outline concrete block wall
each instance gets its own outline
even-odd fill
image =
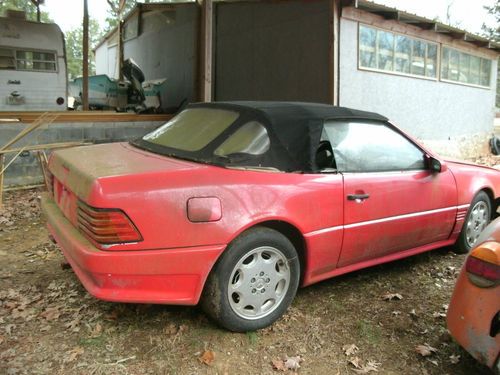
[[[44,128],[35,130],[10,148],[20,148],[27,145],[57,143],[62,142],[75,142],[104,143],[126,141],[140,137],[153,130],[165,122],[151,122],[120,122],[112,123],[106,122],[84,123],[56,123]],[[4,181],[4,187],[10,187],[39,184],[43,182],[43,177],[37,156],[36,151],[25,151],[15,159],[5,172]],[[0,145],[5,144],[29,124],[17,123],[13,124],[0,124]],[[5,164],[9,163],[15,154],[7,154]]]

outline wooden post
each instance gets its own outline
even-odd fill
[[[119,81],[123,81],[124,77],[123,75],[124,55],[124,51],[123,28],[123,14],[125,10],[126,2],[128,0],[119,0],[118,9],[118,57]],[[139,17],[140,20],[140,14]]]
[[[88,67],[89,61],[89,25],[88,4],[87,0],[84,0],[83,31],[83,66],[82,89],[82,100],[83,110],[85,111],[89,110],[88,91],[88,80],[89,72]]]
[[[339,38],[340,34],[339,30],[340,20],[340,5],[338,0],[330,0],[330,13],[329,58],[330,58],[329,65],[329,84],[330,104],[339,105]]]
[[[50,191],[51,187],[50,185],[50,181],[48,169],[48,160],[44,150],[39,150],[37,153],[38,158],[40,163],[40,167],[43,175],[45,184],[47,191]]]
[[[123,73],[123,66],[124,62],[123,51],[123,24],[122,19],[121,12],[120,12],[118,24],[118,73],[119,81],[123,81],[124,78]]]
[[[204,0],[202,3],[202,9],[200,33],[201,46],[200,49],[200,76],[199,80],[200,100],[202,101],[209,102],[213,100],[213,89],[212,91],[213,84],[212,80],[213,78],[212,63],[213,55],[212,57],[213,45],[213,0]]]
[[[3,207],[3,190],[4,172],[0,173],[0,211]],[[4,154],[0,154],[0,171],[3,171],[4,169],[4,162],[5,158]]]

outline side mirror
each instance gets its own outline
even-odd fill
[[[443,172],[446,170],[446,166],[441,163],[441,161],[433,157],[429,156],[427,157],[428,163],[428,167],[432,172],[439,173]]]

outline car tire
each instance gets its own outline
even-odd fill
[[[495,155],[500,155],[500,137],[496,136],[493,136],[490,140],[490,148],[491,152]]]
[[[455,245],[455,252],[459,254],[467,254],[474,246],[475,242],[481,233],[491,220],[492,212],[492,207],[490,199],[484,191],[480,191],[474,198],[470,205],[466,218],[459,236]]]
[[[285,313],[295,296],[299,284],[300,274],[300,264],[296,250],[288,238],[276,230],[264,227],[255,227],[243,233],[232,242],[217,261],[209,276],[205,285],[201,300],[201,306],[205,313],[222,327],[235,332],[243,332],[252,331],[264,328],[272,324]]]

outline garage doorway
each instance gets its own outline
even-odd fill
[[[304,101],[331,103],[331,67],[332,62],[330,45],[331,23],[331,0],[318,0],[317,1],[241,2],[221,2],[216,4],[214,41],[215,47],[214,61],[215,85],[214,90],[215,100],[271,100]]]

